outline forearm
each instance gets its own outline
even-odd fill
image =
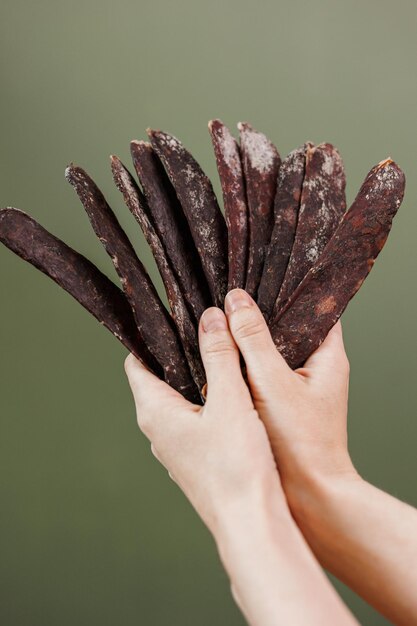
[[[292,486],[291,506],[293,514],[305,537],[322,565],[330,571],[396,624],[409,624],[417,622],[417,597],[415,593],[417,578],[417,510],[383,492],[361,479],[357,474],[333,478],[320,476],[305,478],[296,492]]]
[[[285,502],[276,499],[269,493],[265,498],[260,496],[251,501],[237,502],[221,516],[214,532],[221,559],[229,575],[234,596],[243,613],[251,626],[275,626],[279,624],[333,625],[348,626],[356,623],[330,584],[311,552],[290,514]]]

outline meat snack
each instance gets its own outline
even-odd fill
[[[147,202],[148,216],[164,248],[167,258],[176,277],[183,296],[197,324],[205,308],[211,305],[210,294],[199,256],[193,240],[187,220],[170,181],[158,157],[149,142],[141,141],[131,141],[131,155],[137,175]]]
[[[112,176],[128,208],[140,226],[153,255],[165,287],[170,310],[166,309],[128,238],[100,190],[82,168],[70,164],[65,173],[84,206],[94,230],[112,260],[124,290],[120,290],[87,259],[58,239],[23,212],[12,208],[0,209],[0,241],[62,286],[119,339],[144,364],[192,402],[201,404],[206,398],[206,379],[198,343],[198,324],[203,310],[213,304],[222,308],[227,288],[244,287],[258,302],[276,346],[292,369],[302,366],[327,335],[365,279],[386,240],[404,194],[405,176],[391,158],[381,162],[370,171],[350,208],[346,212],[344,167],[339,154],[332,144],[307,142],[288,154],[283,163],[273,143],[247,123],[239,123],[240,146],[220,119],[208,122],[223,194],[226,221],[221,213],[211,183],[193,157],[175,137],[161,131],[148,130],[150,142],[132,141],[131,152],[139,184],[116,155],[111,157]]]
[[[74,298],[104,326],[131,352],[156,374],[162,376],[162,368],[147,348],[137,328],[130,306],[123,292],[86,258],[49,232],[27,214],[19,209],[9,207],[0,210],[0,241],[17,255],[34,266],[54,281]]]
[[[211,183],[191,154],[187,151],[178,139],[164,132],[149,129],[148,133],[153,147],[163,163],[169,176],[187,218],[194,241],[200,256],[213,301],[216,306],[222,306],[227,290],[227,231],[225,221],[217,202]]]
[[[249,243],[248,264],[245,289],[254,299],[256,297],[263,270],[266,248],[270,241],[274,220],[273,208],[277,184],[277,178],[281,161],[279,153],[275,147],[264,134],[257,131],[248,123],[239,122],[238,127],[240,134],[240,142],[249,213]]]
[[[346,209],[345,188],[345,177],[343,163],[337,150],[330,143],[324,143],[316,146],[308,146],[306,154],[306,162],[299,214],[294,243],[283,283],[276,302],[272,316],[276,316],[279,311],[318,258],[340,221]]]
[[[367,176],[355,200],[345,215],[319,258],[309,271],[270,327],[274,343],[292,368],[300,367],[325,338],[329,331],[344,311],[349,301],[358,290],[373,266],[375,260],[385,243],[392,225],[392,221],[403,199],[405,183],[404,174],[390,158],[373,167]]]
[[[282,163],[279,171],[276,194],[274,202],[274,224],[270,242],[267,248],[262,276],[258,291],[257,303],[267,321],[271,314],[282,284],[293,246],[295,235],[301,198],[301,194],[305,171],[306,151],[312,147],[312,143],[307,143],[289,153]]]
[[[209,128],[216,159],[218,172],[222,190],[228,237],[228,290],[245,287],[247,263],[249,244],[248,211],[246,198],[245,183],[243,173],[239,146],[229,130],[219,119],[209,121]]]
[[[163,368],[165,381],[186,397],[193,400],[199,399],[199,395],[185,359],[178,333],[172,320],[160,299],[155,288],[115,215],[107,203],[103,195],[94,182],[83,169],[71,164],[66,170],[66,178],[75,189],[85,209],[95,233],[107,251],[120,278],[123,289],[130,304],[139,330],[150,350]]]
[[[178,331],[191,373],[200,393],[206,382],[205,374],[198,347],[198,340],[196,328],[190,314],[162,244],[149,218],[149,209],[144,196],[129,172],[116,156],[111,156],[111,167],[115,184],[123,195],[125,203],[139,224],[149,245],[162,278],[173,318]]]

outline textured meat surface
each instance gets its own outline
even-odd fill
[[[311,268],[270,329],[276,346],[293,369],[303,365],[305,361],[321,343],[345,309],[349,301],[360,287],[371,269],[388,236],[395,215],[402,201],[405,183],[404,174],[394,162],[388,159],[376,166],[369,172],[354,202],[343,218],[317,263]]]
[[[329,142],[315,146],[308,147],[306,154],[306,162],[299,214],[294,243],[284,279],[272,316],[274,318],[300,283],[310,268],[317,260],[339,223],[346,209],[345,188],[345,174],[342,160],[337,150]]]
[[[148,130],[150,138],[153,147],[162,161],[179,199],[188,221],[193,238],[199,254],[214,304],[222,307],[227,288],[227,228],[210,181],[204,173],[199,165],[178,139],[162,131]]]
[[[369,172],[350,208],[346,212],[344,164],[334,145],[306,143],[291,152],[283,161],[270,139],[247,123],[238,123],[240,143],[219,118],[208,122],[223,196],[225,219],[220,209],[210,181],[180,141],[166,132],[148,129],[149,141],[131,141],[131,153],[139,183],[116,156],[110,157],[114,181],[149,244],[165,288],[170,310],[166,308],[130,241],[98,187],[82,168],[70,164],[65,176],[77,192],[95,232],[110,257],[121,281],[121,290],[88,260],[51,234],[25,213],[13,208],[0,209],[0,241],[66,290],[153,372],[194,403],[205,402],[207,383],[198,343],[198,322],[207,306],[223,307],[226,291],[238,287],[245,288],[257,302],[266,320],[276,347],[293,369],[300,368],[321,344],[367,276],[386,241],[404,193],[405,176],[391,158],[381,162]]]
[[[95,233],[107,251],[120,278],[123,289],[130,304],[140,333],[144,338],[151,352],[162,366],[166,382],[189,398],[195,400],[199,397],[184,356],[180,340],[172,319],[160,299],[153,284],[111,208],[94,182],[82,168],[72,165],[65,170],[67,179],[76,191],[85,209]]]
[[[54,281],[74,298],[116,337],[120,340],[123,345],[154,372],[161,374],[161,368],[147,348],[138,331],[131,308],[123,292],[87,259],[49,232],[24,212],[14,208],[0,209],[0,241],[20,257],[34,266]]]
[[[279,171],[277,187],[274,203],[274,224],[270,242],[268,246],[261,280],[258,291],[258,304],[267,321],[271,314],[285,275],[294,241],[301,198],[302,188],[305,170],[306,150],[313,144],[305,144],[289,153],[282,163]]]
[[[149,142],[139,141],[131,141],[131,153],[134,165],[147,202],[148,216],[163,246],[184,298],[197,323],[205,309],[212,304],[209,290],[198,253],[193,240],[187,220],[170,181],[161,162]]]
[[[274,220],[274,199],[276,191],[278,173],[281,161],[280,156],[276,148],[264,134],[255,130],[249,123],[239,123],[240,141],[249,215],[249,246],[248,263],[245,289],[252,297],[256,298],[257,293],[262,274],[266,250],[270,241]]]
[[[130,173],[116,156],[111,156],[111,166],[115,184],[122,193],[127,206],[139,224],[150,247],[163,281],[174,321],[178,331],[193,378],[199,390],[203,388],[206,380],[198,345],[197,331],[190,314],[162,244],[148,216],[149,212],[147,207],[146,200]]]
[[[229,129],[219,120],[211,120],[208,125],[216,158],[217,168],[222,190],[228,236],[228,290],[245,287],[249,240],[248,221],[248,210],[246,198],[245,184],[239,146]]]

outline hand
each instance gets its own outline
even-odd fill
[[[191,404],[170,387],[152,374],[131,355],[126,360],[126,370],[135,400],[139,426],[151,441],[153,452],[184,492],[214,535],[221,558],[230,578],[235,599],[252,626],[268,626],[279,623],[339,624],[345,626],[356,623],[342,603],[321,570],[291,517],[283,492],[264,424],[260,420],[241,372],[238,349],[230,333],[225,315],[220,309],[212,308],[204,311],[199,328],[200,349],[206,372],[208,390],[206,403],[203,407]]]
[[[246,292],[234,289],[226,298],[225,307],[230,330],[244,358],[254,405],[266,427],[277,463],[285,493],[294,518],[320,563],[396,624],[417,624],[417,600],[414,590],[417,577],[417,510],[382,492],[359,477],[350,460],[347,447],[347,413],[349,366],[344,348],[340,322],[335,325],[321,345],[300,369],[292,372],[276,349],[260,310]]]
[[[138,424],[151,443],[153,452],[184,492],[210,529],[215,532],[219,519],[232,507],[247,499],[257,499],[256,506],[264,506],[273,495],[285,504],[274,459],[265,429],[254,407],[249,391],[241,373],[238,350],[229,332],[226,317],[220,309],[210,308],[203,314],[199,329],[200,348],[208,383],[207,401],[203,407],[191,404],[172,388],[152,374],[131,354],[126,360],[125,367],[135,400]]]
[[[352,478],[357,476],[350,459],[347,448],[347,413],[349,365],[344,348],[340,321],[335,325],[323,343],[300,369],[292,371],[276,349],[262,314],[252,298],[243,290],[235,289],[226,296],[225,308],[231,333],[245,360],[249,384],[254,404],[267,430],[290,506],[299,504],[298,499],[312,480],[322,477],[331,478],[341,476]]]

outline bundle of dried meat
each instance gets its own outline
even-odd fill
[[[109,255],[120,278],[122,291],[88,260],[51,234],[25,213],[10,207],[0,210],[0,239],[7,247],[57,282],[102,323],[144,364],[192,402],[204,402],[205,375],[198,347],[198,322],[206,306],[222,306],[227,290],[244,287],[258,303],[277,347],[292,368],[300,367],[322,342],[368,274],[384,244],[404,194],[405,176],[391,158],[380,162],[368,174],[352,206],[346,211],[344,167],[338,151],[329,143],[314,145],[308,141],[282,159],[270,140],[247,123],[238,124],[240,142],[220,120],[212,120],[209,125],[223,197],[225,218],[221,211],[211,183],[195,159],[175,137],[159,130],[148,130],[150,142],[133,141],[130,148],[139,183],[116,156],[110,157],[113,178],[128,208],[140,226],[152,252],[165,287],[169,310],[164,306],[146,270],[99,188],[82,168],[70,164],[65,175],[80,198],[94,231]]]

